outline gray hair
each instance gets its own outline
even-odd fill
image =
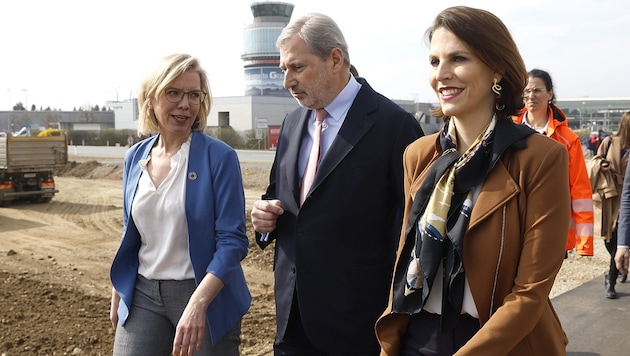
[[[344,59],[344,64],[350,68],[350,59],[347,44],[343,34],[333,19],[328,16],[317,13],[311,13],[303,16],[292,22],[285,27],[277,39],[276,44],[278,48],[282,48],[285,43],[297,35],[304,40],[311,53],[322,59],[326,58],[334,48],[338,48],[342,51]]]

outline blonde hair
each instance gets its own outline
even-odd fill
[[[199,111],[192,128],[193,131],[203,131],[207,125],[207,118],[210,112],[212,100],[207,75],[197,59],[187,54],[175,54],[164,57],[160,60],[157,67],[141,81],[138,97],[139,114],[138,123],[138,136],[151,134],[159,132],[159,127],[157,119],[154,112],[150,107],[151,100],[157,101],[159,97],[170,84],[181,75],[186,72],[196,72],[200,75],[201,90],[206,93],[206,97],[200,105]]]

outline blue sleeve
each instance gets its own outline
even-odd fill
[[[625,177],[622,190],[620,207],[618,223],[618,246],[630,246],[630,177],[630,163],[626,169]]]
[[[226,150],[220,157],[212,162],[212,188],[214,199],[216,246],[216,251],[206,271],[215,275],[225,282],[229,280],[230,275],[236,270],[240,270],[240,262],[246,257],[248,250],[248,239],[246,233],[246,213],[245,200],[240,166],[236,152],[232,150]]]

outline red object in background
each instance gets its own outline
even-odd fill
[[[280,125],[270,125],[268,126],[269,140],[269,149],[276,149],[280,131]]]

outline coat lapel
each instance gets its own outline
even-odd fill
[[[292,191],[295,201],[296,206],[299,206],[300,192],[300,187],[301,183],[299,179],[298,165],[299,159],[299,154],[302,140],[307,131],[308,120],[311,116],[312,110],[302,108],[297,115],[299,115],[298,120],[284,120],[289,125],[282,129],[291,134],[288,138],[288,145],[285,157],[280,164],[280,172],[286,172],[286,178]]]
[[[505,205],[505,203],[516,196],[520,191],[518,185],[511,176],[502,162],[498,162],[493,170],[489,174],[483,184],[482,189],[476,201],[471,214],[471,218],[469,224],[469,229],[472,229],[486,218],[492,215],[498,209]]]
[[[311,190],[317,189],[320,184],[339,164],[365,135],[368,131],[376,122],[376,117],[369,114],[378,109],[378,97],[372,88],[364,81],[360,81],[362,86],[350,108],[342,125],[337,135],[333,141],[326,155],[320,163]]]
[[[504,119],[499,119],[495,128],[494,140],[490,158],[493,163],[490,167],[490,171],[484,181],[481,192],[476,200],[469,224],[469,228],[473,228],[481,221],[518,194],[520,190],[519,186],[510,173],[504,164],[504,159],[506,152],[510,147],[515,150],[522,149],[526,147],[524,140],[527,136],[536,133],[531,129],[523,125],[518,125],[508,118]],[[508,152],[507,156],[511,156]]]
[[[132,203],[135,195],[142,170],[137,163],[142,159],[145,159],[149,157],[151,150],[159,136],[160,135],[154,135],[142,143],[130,158],[130,167],[128,171],[127,183],[124,188],[126,192],[127,198],[126,202],[128,211],[130,212]]]

